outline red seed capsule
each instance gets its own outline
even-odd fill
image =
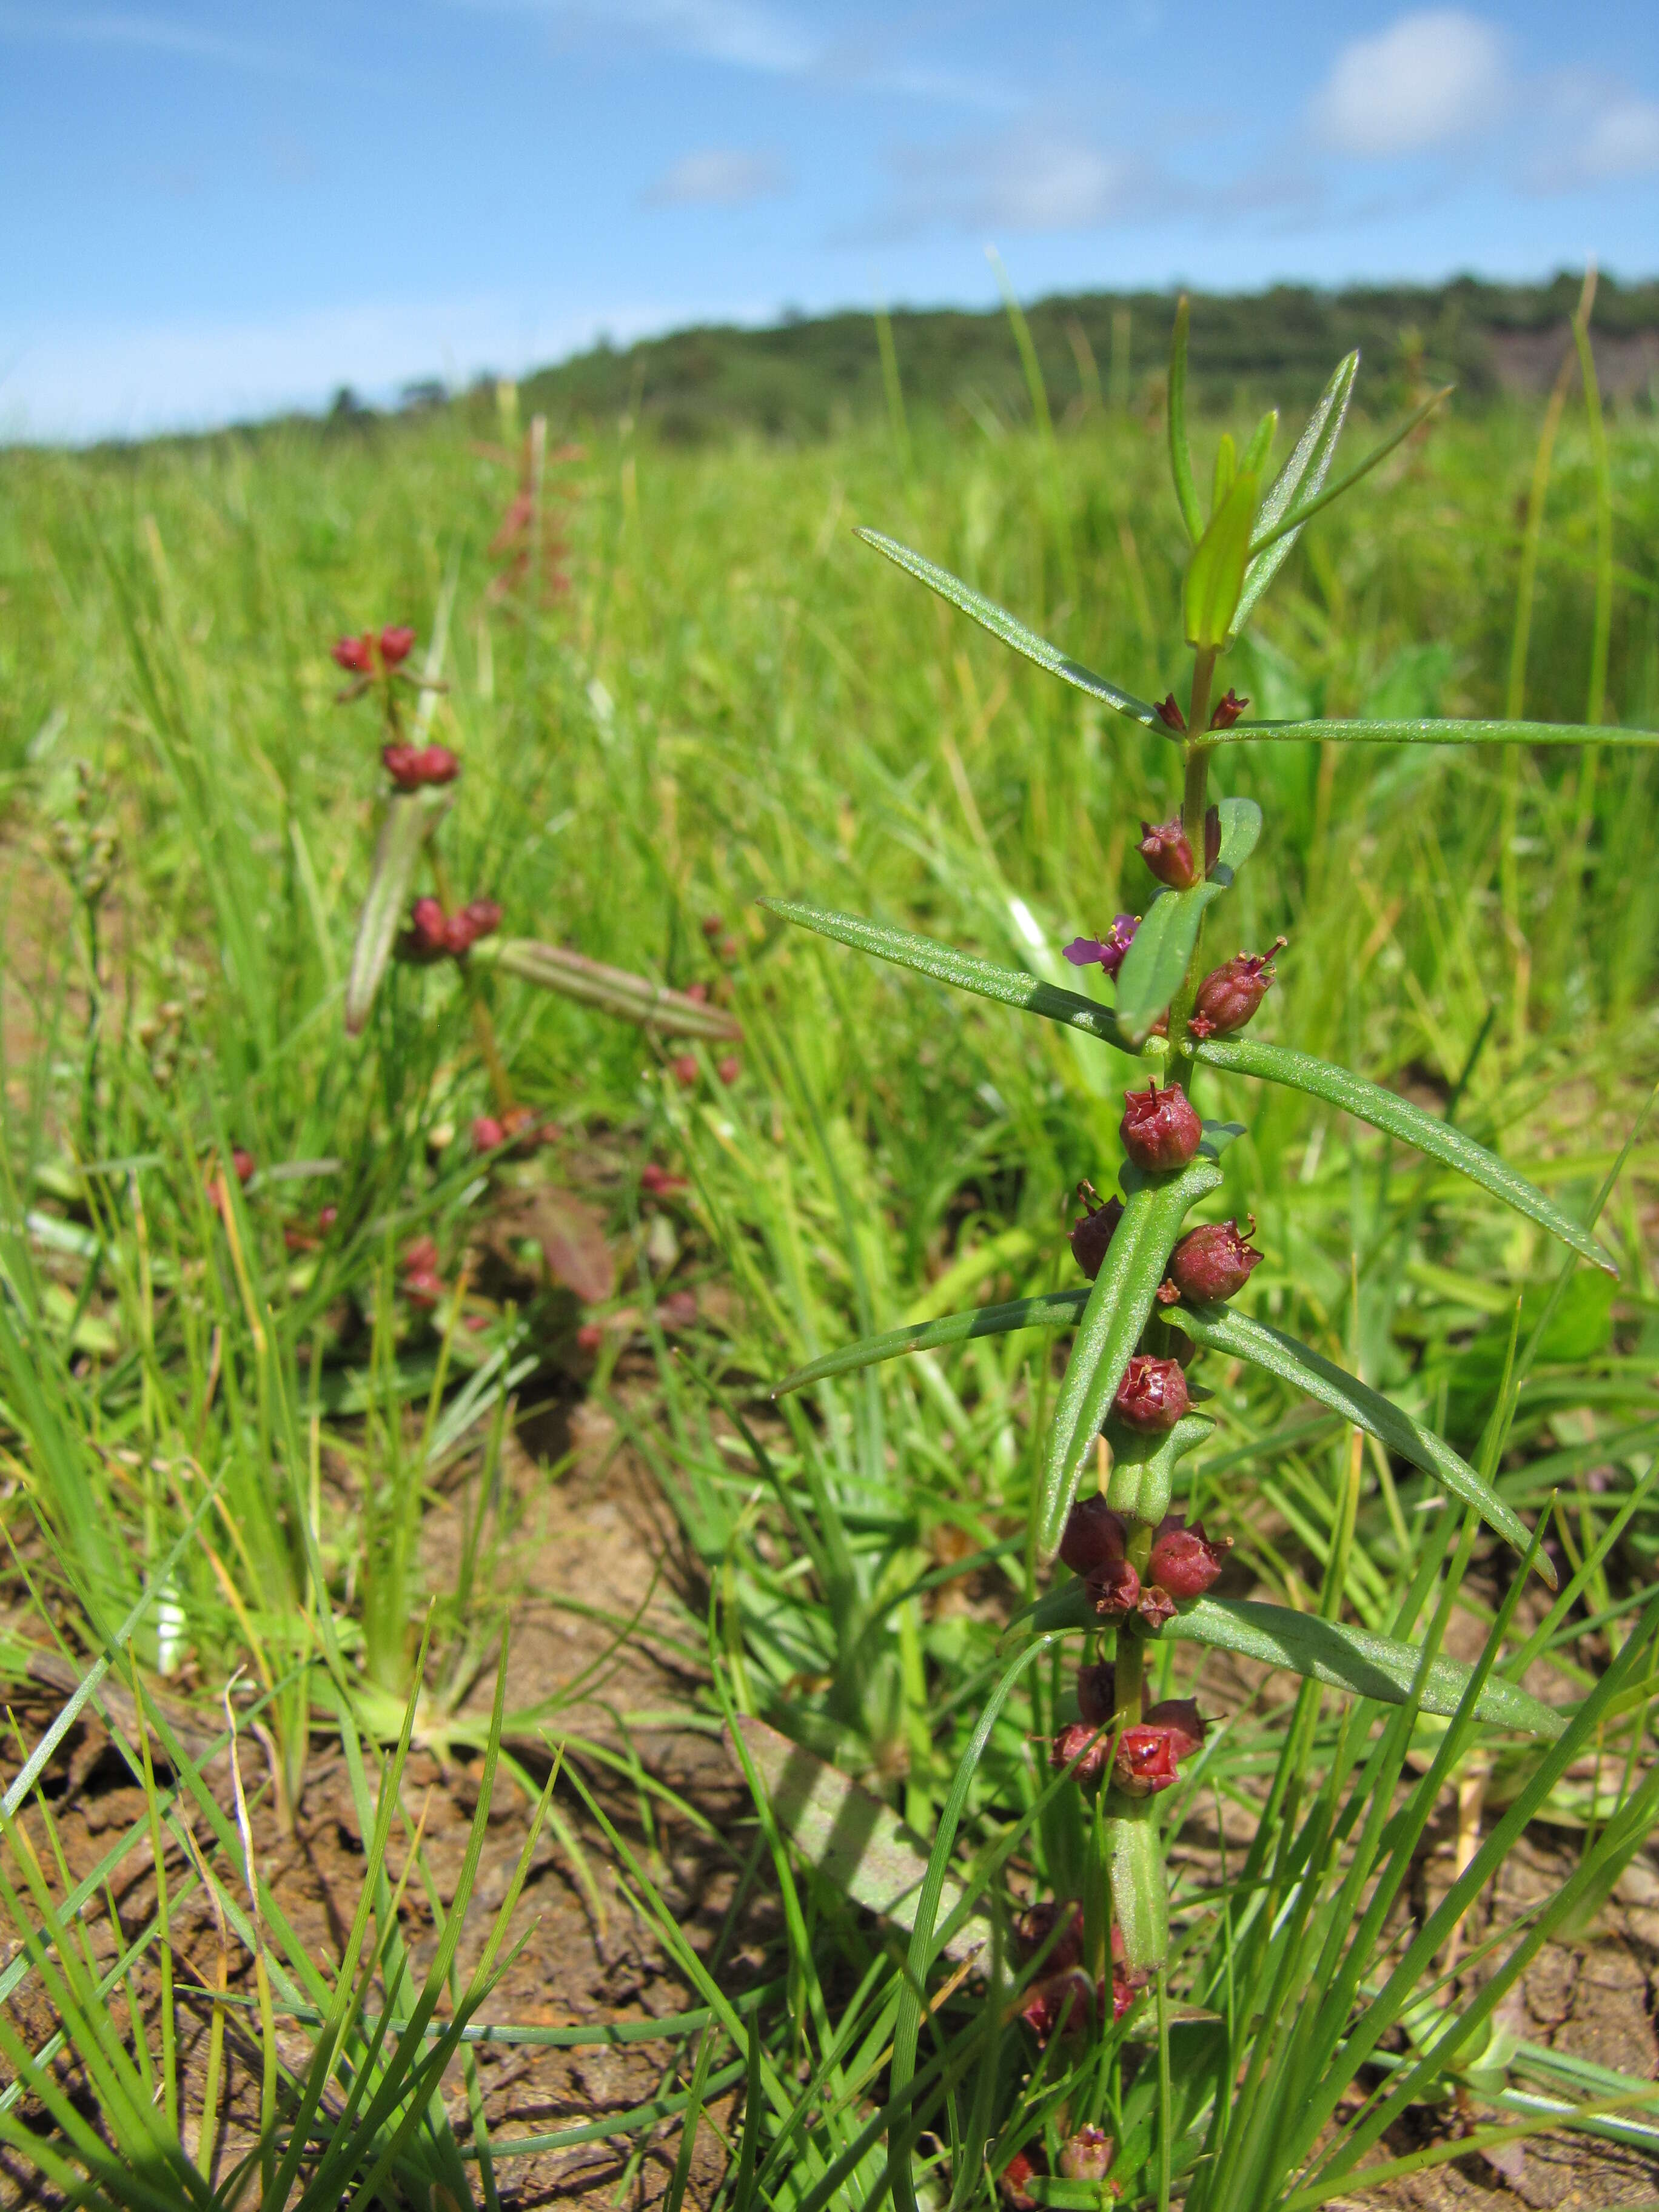
[[[418,789],[425,780],[422,767],[422,755],[420,749],[405,743],[391,743],[382,747],[382,763],[399,791],[410,792]]]
[[[1148,1091],[1125,1093],[1126,1109],[1120,1126],[1120,1137],[1128,1158],[1146,1172],[1168,1172],[1182,1167],[1194,1156],[1202,1133],[1202,1123],[1179,1084],[1171,1084],[1160,1093],[1154,1080]]]
[[[374,641],[368,633],[361,636],[342,636],[331,647],[331,656],[341,668],[350,672],[366,674],[371,672],[374,662]]]
[[[1160,882],[1176,890],[1188,890],[1200,880],[1191,845],[1179,817],[1157,827],[1143,820],[1139,850],[1152,874]]]
[[[1125,1531],[1122,1519],[1108,1507],[1103,1498],[1097,1493],[1079,1499],[1071,1508],[1059,1545],[1059,1556],[1062,1563],[1086,1579],[1093,1579],[1105,1568],[1125,1558]]]
[[[480,1152],[493,1152],[505,1141],[506,1133],[500,1121],[492,1115],[482,1115],[473,1119],[471,1130],[471,1139],[474,1148]]]
[[[1202,1596],[1220,1576],[1231,1540],[1218,1545],[1207,1540],[1200,1522],[1188,1525],[1177,1516],[1169,1516],[1160,1523],[1155,1536],[1149,1565],[1149,1580],[1177,1601]]]
[[[1081,1720],[1096,1727],[1111,1719],[1115,1703],[1115,1667],[1109,1661],[1079,1666],[1077,1679],[1077,1697]]]
[[[1070,1231],[1070,1245],[1080,1270],[1091,1280],[1097,1276],[1107,1249],[1123,1212],[1122,1200],[1114,1195],[1103,1204],[1091,1203],[1095,1195],[1091,1185],[1085,1182],[1078,1185],[1078,1194],[1088,1210]]]
[[[1189,1028],[1200,1038],[1231,1033],[1245,1025],[1253,1017],[1275,978],[1273,963],[1276,952],[1288,942],[1281,935],[1265,957],[1243,952],[1207,975],[1199,987]]]
[[[400,664],[408,655],[415,642],[416,634],[413,629],[402,626],[388,626],[381,630],[378,642],[380,657],[388,668]]]
[[[1171,1786],[1178,1778],[1178,1762],[1202,1747],[1206,1726],[1192,1700],[1169,1700],[1152,1707],[1142,1723],[1124,1731],[1119,1739],[1113,1778],[1127,1795],[1148,1796]]]
[[[1186,717],[1171,691],[1154,709],[1166,726],[1183,734],[1187,729]]]
[[[1170,1430],[1188,1410],[1188,1395],[1182,1370],[1178,1361],[1133,1354],[1114,1401],[1113,1413],[1128,1427],[1141,1434],[1157,1434]]]
[[[419,781],[425,785],[443,785],[453,781],[459,773],[459,759],[449,748],[441,744],[431,744],[420,750],[417,756]]]
[[[1181,1297],[1197,1304],[1227,1300],[1242,1289],[1262,1255],[1238,1233],[1236,1220],[1225,1223],[1204,1224],[1185,1234],[1174,1247],[1169,1264],[1169,1279]]]
[[[233,1149],[231,1156],[232,1165],[240,1183],[246,1187],[256,1171],[256,1162],[253,1155],[244,1148],[237,1147]]]
[[[1113,2138],[1097,2124],[1087,2124],[1079,2129],[1060,2148],[1057,2160],[1058,2173],[1064,2179],[1078,2181],[1101,2182],[1106,2179],[1113,2160],[1115,2146]]]
[[[1224,730],[1233,726],[1250,703],[1249,697],[1240,697],[1231,687],[1224,696],[1216,706],[1211,716],[1210,727],[1213,730]]]
[[[1073,1778],[1081,1784],[1097,1780],[1103,1771],[1110,1745],[1110,1729],[1080,1722],[1067,1725],[1055,1736],[1051,1749],[1052,1762],[1056,1769],[1072,1767]]]

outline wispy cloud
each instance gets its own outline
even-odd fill
[[[453,0],[453,4],[538,18],[564,40],[659,52],[705,60],[748,73],[812,80],[832,89],[908,99],[926,104],[1006,111],[1018,103],[1008,85],[985,76],[908,58],[899,37],[891,29],[853,37],[827,35],[809,20],[757,0]]]
[[[215,30],[166,18],[131,12],[0,8],[0,40],[77,45],[84,46],[143,51],[264,72],[286,71],[303,64],[300,57],[283,48],[225,36]]]
[[[1542,112],[1534,134],[1534,150],[1525,180],[1535,192],[1555,193],[1589,189],[1659,173],[1659,104],[1626,85],[1587,71],[1559,72],[1547,88],[1547,96],[1536,104]]]
[[[775,154],[728,149],[709,149],[690,153],[672,164],[643,197],[645,205],[662,207],[703,206],[732,209],[781,194],[787,186],[787,174]]]
[[[888,208],[859,234],[862,238],[895,238],[940,224],[968,231],[1058,232],[1094,230],[1149,210],[1165,185],[1144,159],[1103,147],[1086,134],[1033,119],[1009,131],[961,137],[925,147],[902,146],[891,155],[896,186]]]
[[[1342,48],[1328,76],[1314,95],[1310,109],[1321,141],[1328,150],[1352,156],[1382,158],[1437,149],[1477,137],[1503,115],[1511,99],[1511,83],[1504,38],[1491,23],[1458,9],[1431,9],[1407,14],[1376,35],[1354,40]]]

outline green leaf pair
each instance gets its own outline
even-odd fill
[[[1006,1304],[865,1340],[786,1378],[779,1392],[911,1352],[1024,1328],[1078,1327],[1078,1335],[1055,1412],[1040,1504],[1038,1534],[1045,1553],[1057,1546],[1086,1450],[1103,1422],[1151,1307],[1187,1206],[1221,1181],[1219,1170],[1200,1153],[1179,1176],[1132,1189],[1094,1287]],[[1494,1531],[1523,1553],[1530,1540],[1518,1516],[1453,1447],[1378,1392],[1298,1340],[1225,1308],[1176,1305],[1164,1310],[1164,1319],[1200,1345],[1272,1373],[1373,1437],[1477,1509]],[[1553,1589],[1558,1578],[1551,1561],[1540,1553],[1537,1570]]]
[[[1201,1597],[1187,1603],[1158,1633],[1158,1638],[1198,1643],[1324,1683],[1350,1694],[1395,1705],[1404,1705],[1410,1694],[1423,1656],[1413,1646],[1359,1628],[1266,1602]],[[1552,1741],[1562,1734],[1571,1714],[1547,1705],[1512,1683],[1493,1674],[1482,1689],[1474,1711],[1481,1721]],[[1018,1625],[1038,1634],[1097,1629],[1101,1626],[1085,1583],[1074,1577],[1044,1598]],[[1442,1655],[1428,1668],[1420,1708],[1432,1716],[1449,1718],[1455,1713],[1474,1669]]]
[[[1613,1261],[1595,1239],[1542,1192],[1461,1130],[1373,1082],[1302,1052],[1239,1036],[1206,1040],[1194,1047],[1200,1063],[1295,1088],[1334,1105],[1451,1167],[1599,1267],[1615,1273]],[[1127,1052],[1135,1049],[1111,1013],[1081,994],[1070,993],[907,931],[793,902],[767,900],[761,902],[800,927],[976,994],[1081,1030]]]

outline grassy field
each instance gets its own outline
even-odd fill
[[[726,1826],[642,1763],[633,1735],[570,1723],[580,1685],[525,1698],[503,1633],[522,1588],[517,1555],[544,1498],[598,1476],[538,1442],[574,1405],[656,1490],[676,1533],[667,1603],[688,1733],[741,1711],[865,1784],[924,1839],[956,1822],[957,1870],[981,1863],[998,1913],[1073,1893],[1088,1838],[1037,1742],[1065,1712],[1068,1671],[1042,1651],[954,1778],[1039,1578],[1024,1532],[1056,1377],[1048,1339],[1010,1334],[773,1401],[786,1370],[877,1328],[1070,1285],[1070,1193],[1111,1186],[1132,1062],[1084,1038],[788,930],[756,903],[793,896],[902,925],[1074,986],[1059,948],[1146,902],[1140,818],[1180,797],[1172,750],[1018,660],[885,566],[850,535],[870,523],[933,556],[1138,694],[1179,679],[1184,557],[1159,425],[1139,412],[1075,410],[1060,434],[916,411],[902,424],[783,447],[739,436],[692,451],[585,425],[580,448],[548,465],[540,550],[493,541],[519,483],[520,430],[461,410],[328,433],[305,428],[88,456],[0,455],[0,774],[7,853],[0,1435],[10,1606],[0,1657],[19,1687],[106,1657],[102,1726],[144,1784],[143,1812],[83,1864],[61,1752],[4,1801],[1,2139],[67,2200],[90,2173],[90,2203],[546,2202],[462,2039],[495,1956],[460,1944],[498,1760],[538,1796],[571,1880],[611,1881],[686,1993],[657,2096],[658,2163],[606,2185],[743,2205],[874,2203],[889,2183],[884,2103],[903,2027],[903,1944],[792,1861],[769,1820]],[[1321,2158],[1366,2124],[1360,2101],[1468,2017],[1377,2154],[1407,2194],[1486,2138],[1459,2128],[1559,2122],[1539,2099],[1640,2100],[1659,2058],[1620,2052],[1603,2077],[1478,2013],[1548,1917],[1513,1867],[1538,1852],[1545,1893],[1581,1877],[1553,1945],[1611,1942],[1643,1846],[1658,1517],[1653,1136],[1641,1133],[1606,1199],[1617,1283],[1585,1269],[1547,1315],[1502,1446],[1498,1486],[1548,1534],[1567,1607],[1547,1610],[1437,1493],[1294,1390],[1225,1359],[1203,1370],[1219,1418],[1189,1508],[1233,1543],[1226,1585],[1381,1631],[1428,1620],[1472,1659],[1500,1613],[1504,1657],[1553,1705],[1608,1693],[1593,1749],[1554,1772],[1536,1747],[1424,1717],[1392,1738],[1370,1707],[1207,1671],[1200,1688],[1226,1723],[1176,1800],[1172,2010],[1042,2053],[994,1994],[939,1994],[921,2039],[914,2164],[924,2201],[989,2204],[1018,2154],[1036,2202],[1094,2203],[1058,2149],[1086,2123],[1110,2132],[1127,2201],[1335,2202],[1340,2187],[1200,2154],[1228,2063],[1277,2097],[1331,2087]],[[1587,1215],[1659,1075],[1658,757],[1644,750],[1242,745],[1221,751],[1218,789],[1260,802],[1263,840],[1220,923],[1223,954],[1285,933],[1261,1030],[1453,1112],[1578,1219]],[[1591,720],[1599,596],[1595,455],[1576,400],[1553,452],[1522,665],[1515,651],[1522,533],[1542,410],[1454,411],[1308,532],[1224,673],[1262,718],[1525,712]],[[1475,1455],[1503,1394],[1517,1298],[1527,1331],[1562,1256],[1520,1218],[1299,1093],[1218,1078],[1206,1109],[1243,1124],[1218,1204],[1255,1215],[1264,1255],[1244,1303],[1326,1352]],[[434,734],[463,763],[443,848],[459,897],[489,895],[512,929],[684,988],[701,986],[743,1027],[734,1066],[485,969],[483,985],[518,1095],[559,1133],[534,1157],[491,1167],[468,1136],[492,1097],[454,970],[395,967],[363,1035],[342,1022],[384,787],[373,705],[337,703],[340,633],[404,622],[437,637]],[[1385,1990],[1392,2034],[1349,2099],[1336,2059],[1316,2083],[1273,1978],[1288,1925],[1329,1966],[1369,1807],[1392,1774],[1417,1838],[1332,1985],[1359,2006]],[[1606,719],[1659,727],[1659,427],[1634,408],[1610,421]],[[262,1884],[253,1839],[343,1792],[362,1840],[362,1916],[321,1950]],[[404,1762],[483,1762],[471,1858],[429,1880]],[[682,1822],[728,1851],[726,1929],[700,1950],[669,1893],[663,1835]],[[1659,2130],[1592,2114],[1583,2203],[1645,2201]],[[1185,1688],[1200,1656],[1161,1649],[1160,1682]]]

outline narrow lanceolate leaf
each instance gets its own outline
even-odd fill
[[[929,1844],[902,1824],[888,1807],[834,1767],[760,1720],[744,1715],[737,1721],[753,1765],[765,1784],[779,1827],[819,1875],[858,1903],[907,1930],[912,1928],[928,1864]],[[977,1912],[969,1916],[944,1947],[945,1955],[958,1961],[975,1957],[990,1940],[990,1923]],[[947,1875],[939,1899],[939,1917],[948,1920],[962,1899],[961,1887]]]
[[[1209,877],[1186,891],[1160,890],[1140,923],[1117,979],[1116,1015],[1119,1026],[1135,1045],[1143,1042],[1176,994],[1186,974],[1204,910],[1228,887],[1257,842],[1262,823],[1261,810],[1253,799],[1234,797],[1220,801],[1221,837],[1219,858]]]
[[[1126,1052],[1133,1052],[1112,1012],[1083,995],[1061,989],[1018,970],[1007,969],[949,945],[902,929],[793,901],[766,897],[758,903],[787,921],[939,981],[1078,1029]]]
[[[1165,738],[1172,734],[1152,705],[1134,696],[1060,652],[1006,611],[943,568],[883,534],[867,528],[859,528],[855,534],[1030,660]]]
[[[1258,534],[1276,528],[1294,501],[1316,493],[1322,486],[1344,425],[1359,362],[1357,349],[1337,366],[1286,464],[1264,498],[1257,519]],[[1254,555],[1248,567],[1235,618],[1235,628],[1240,629],[1293,546],[1299,533],[1298,525]]]
[[[1035,1513],[1038,1553],[1046,1558],[1058,1544],[1076,1492],[1085,1459],[1103,1423],[1148,1316],[1187,1212],[1198,1200],[1220,1186],[1223,1172],[1201,1153],[1175,1176],[1152,1178],[1127,1166],[1122,1176],[1125,1206],[1087,1300],[1054,1408]]]
[[[1374,744],[1482,744],[1659,745],[1659,731],[1607,726],[1556,724],[1535,721],[1470,719],[1424,719],[1387,720],[1316,720],[1240,723],[1218,736],[1218,740],[1264,739]]]
[[[1462,1174],[1603,1269],[1616,1273],[1614,1263],[1595,1239],[1535,1187],[1455,1127],[1368,1079],[1301,1052],[1242,1036],[1206,1040],[1196,1047],[1197,1058],[1206,1065],[1300,1089],[1406,1142]]]
[[[664,1034],[726,1040],[741,1036],[741,1025],[728,1013],[633,973],[614,968],[566,949],[527,939],[484,940],[471,956],[475,964],[492,964],[526,981]]]
[[[1192,556],[1182,591],[1187,641],[1204,652],[1215,653],[1231,638],[1251,549],[1252,532],[1257,511],[1258,482],[1253,473],[1235,476]],[[1218,471],[1218,487],[1224,479],[1224,472]]]
[[[1316,493],[1304,493],[1272,527],[1260,529],[1250,549],[1254,556],[1300,528],[1313,515],[1346,494],[1403,441],[1406,437],[1449,396],[1454,387],[1449,385],[1435,392],[1399,423],[1369,453],[1334,483]]]
[[[422,848],[448,803],[447,793],[397,793],[387,800],[368,888],[361,911],[345,1000],[345,1025],[349,1035],[361,1033],[390,958],[406,908]]]
[[[1407,1702],[1422,1655],[1413,1646],[1353,1626],[1261,1601],[1201,1598],[1185,1605],[1159,1633],[1165,1638],[1193,1641],[1314,1679],[1355,1695],[1396,1705]],[[1476,1705],[1478,1718],[1547,1739],[1559,1737],[1571,1717],[1571,1711],[1552,1708],[1507,1680],[1490,1677]],[[1097,1629],[1101,1626],[1085,1583],[1074,1577],[1048,1595],[1019,1625],[1035,1633]],[[1442,1718],[1455,1716],[1474,1669],[1442,1655],[1429,1668],[1420,1709]]]
[[[1517,1515],[1454,1449],[1390,1401],[1296,1339],[1224,1306],[1192,1307],[1183,1304],[1169,1309],[1165,1317],[1203,1348],[1246,1361],[1275,1375],[1378,1439],[1385,1447],[1419,1467],[1479,1511],[1484,1521],[1518,1550],[1526,1553],[1531,1538]],[[1540,1552],[1535,1564],[1552,1589],[1558,1580],[1553,1565]]]
[[[772,1395],[779,1397],[825,1380],[908,1353],[935,1349],[976,1338],[1010,1333],[1024,1328],[1060,1328],[1075,1325],[1091,1296],[1086,1287],[956,1313],[930,1322],[899,1328],[846,1346],[791,1372],[775,1386]]]

